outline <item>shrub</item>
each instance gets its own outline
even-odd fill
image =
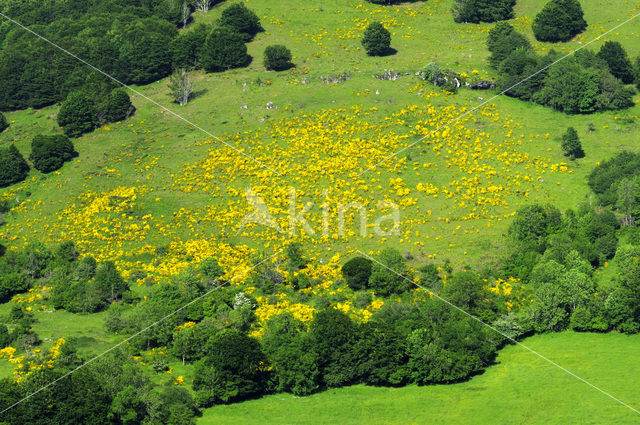
[[[458,23],[465,22],[477,23],[482,22],[492,22],[511,19],[514,17],[513,7],[517,4],[515,0],[457,0],[452,10],[454,17],[454,21]]]
[[[214,28],[207,37],[202,55],[202,64],[207,71],[212,72],[219,72],[234,68],[245,66],[249,60],[245,43],[243,37],[232,29],[227,27],[221,27],[219,28]]]
[[[622,151],[612,158],[604,161],[599,165],[593,169],[588,178],[588,183],[592,191],[598,196],[598,200],[601,204],[606,206],[615,204],[618,197],[617,192],[618,183],[625,178],[632,178],[640,174],[640,154],[627,151]]]
[[[571,157],[572,159],[579,158],[583,158],[585,155],[578,135],[576,131],[573,127],[569,127],[566,132],[562,137],[562,148],[565,155]]]
[[[292,57],[291,53],[289,49],[282,45],[274,45],[266,47],[264,54],[264,65],[267,70],[271,70],[278,71],[285,70],[290,68],[294,65],[291,63]]]
[[[66,135],[70,137],[78,137],[85,133],[93,131],[96,124],[96,109],[95,104],[91,98],[82,92],[75,92],[68,95],[67,99],[63,103],[57,117],[58,123],[63,129]]]
[[[48,173],[61,168],[64,162],[69,160],[76,155],[73,144],[69,138],[63,135],[54,135],[50,136],[38,135],[33,138],[32,143],[32,150],[29,158],[36,169],[44,173]]]
[[[386,54],[390,51],[391,36],[390,32],[379,22],[372,22],[365,30],[362,40],[362,44],[369,56],[381,56]]]
[[[397,249],[387,248],[382,251],[377,262],[372,262],[372,269],[369,281],[370,288],[375,289],[376,293],[383,296],[402,293],[412,288],[410,277],[406,276],[408,270],[406,262],[404,258]]]
[[[21,181],[25,179],[30,169],[27,163],[22,155],[13,144],[6,148],[0,148],[0,187],[5,187]]]
[[[0,112],[0,132],[2,132],[8,128],[9,126],[9,124],[5,116],[5,115]]]
[[[508,233],[517,240],[532,247],[542,253],[545,248],[547,236],[556,231],[560,227],[562,220],[561,214],[558,209],[550,205],[545,206],[535,204],[525,206],[519,209],[509,228]]]
[[[533,96],[533,100],[538,103],[550,106],[555,109],[571,114],[584,113],[592,113],[598,109],[598,95],[600,91],[600,71],[593,69],[584,69],[574,60],[569,59],[558,63],[549,69],[542,88]]]
[[[206,345],[207,354],[204,360],[197,364],[195,376],[193,383],[193,389],[197,392],[201,405],[208,406],[214,403],[235,401],[260,394],[264,391],[266,359],[258,341],[236,330],[225,330],[211,337]]]
[[[191,18],[191,13],[192,9],[191,2],[172,0],[162,0],[153,7],[154,15],[166,20],[180,27],[185,27]]]
[[[424,67],[417,75],[429,82],[450,92],[456,92],[458,88],[464,84],[464,80],[457,72],[448,69],[442,70],[437,62],[432,62]]]
[[[30,287],[30,281],[26,279],[22,274],[15,272],[10,273],[3,273],[0,277],[0,302],[5,302],[9,300],[11,296],[17,293],[25,291]]]
[[[587,28],[587,24],[583,16],[583,11],[578,0],[551,0],[546,4],[538,15],[534,19],[532,27],[535,36],[537,40],[550,42],[567,41],[583,31]]]
[[[368,287],[368,283],[372,268],[372,262],[370,259],[362,257],[355,257],[344,264],[341,269],[343,277],[344,277],[349,287],[357,291]]]
[[[171,41],[170,49],[172,52],[172,63],[174,70],[179,68],[192,69],[197,68],[200,64],[200,60],[207,36],[210,31],[209,27],[203,24],[199,24],[192,29],[181,33]]]
[[[101,295],[101,299],[105,301],[114,301],[121,298],[124,293],[130,289],[120,274],[115,265],[112,261],[108,261],[100,264],[96,269],[94,283],[96,287]]]
[[[600,58],[606,62],[612,75],[619,79],[626,84],[630,84],[634,82],[635,78],[635,73],[631,62],[627,55],[627,53],[619,42],[607,41],[601,48],[597,55]]]
[[[529,50],[532,47],[526,37],[518,32],[507,22],[500,22],[493,27],[489,32],[487,43],[488,50],[491,52],[489,59],[490,66],[497,68],[500,63],[508,57],[511,53],[517,49],[522,48]]]
[[[129,95],[125,89],[121,88],[116,88],[109,95],[105,109],[104,117],[107,122],[118,122],[127,119],[133,112],[134,108],[131,102]]]
[[[551,56],[542,57],[535,54],[532,50],[523,47],[515,50],[505,59],[500,64],[498,69],[500,74],[498,81],[498,85],[501,90],[507,90],[506,95],[526,100],[531,100],[535,93],[543,87],[547,73],[546,67],[551,63]]]
[[[146,84],[168,76],[172,70],[171,64],[172,56],[169,47],[173,38],[177,35],[177,28],[168,22],[153,18],[136,20],[125,27],[122,37],[122,44],[119,64],[122,64],[122,70],[117,71],[125,73],[124,82],[138,84]]]
[[[259,32],[263,30],[260,24],[259,17],[242,3],[234,3],[223,11],[220,18],[219,23],[220,26],[227,26],[233,29],[243,37],[246,41],[250,40]]]

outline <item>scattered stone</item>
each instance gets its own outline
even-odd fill
[[[473,90],[487,90],[496,88],[496,86],[495,82],[486,80],[480,80],[471,83],[467,83],[466,86]]]

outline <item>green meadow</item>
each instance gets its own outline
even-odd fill
[[[208,409],[198,424],[244,424],[249,425],[265,423],[292,424],[333,424],[338,420],[345,424],[497,424],[628,424],[637,423],[637,413],[622,405],[520,346],[509,346],[501,350],[495,364],[479,375],[466,382],[447,385],[425,386],[411,386],[400,388],[376,388],[361,385],[331,390],[307,397],[296,397],[286,394],[278,394],[251,401]],[[631,406],[638,406],[639,383],[632,377],[640,371],[640,359],[635,354],[639,340],[638,336],[565,332],[557,334],[538,335],[524,340],[523,344]]]
[[[458,129],[490,133],[489,141],[498,148],[508,144],[520,154],[541,158],[550,164],[567,163],[568,172],[539,174],[531,170],[532,183],[527,198],[514,189],[504,198],[508,205],[490,209],[496,217],[464,222],[458,220],[462,214],[443,195],[436,199],[417,194],[418,205],[405,213],[434,211],[433,219],[410,225],[412,236],[391,236],[383,242],[376,239],[307,241],[316,258],[327,258],[338,252],[348,255],[355,249],[373,252],[390,245],[411,253],[414,267],[432,258],[450,259],[455,266],[472,265],[475,269],[494,262],[505,253],[505,234],[513,211],[530,202],[552,203],[564,210],[593,200],[585,179],[596,164],[622,150],[638,151],[638,106],[622,111],[573,116],[487,91],[462,90],[448,95],[420,81],[414,74],[430,61],[438,61],[443,67],[488,79],[498,76],[487,64],[486,36],[492,24],[454,24],[451,14],[452,0],[416,1],[385,7],[358,0],[294,1],[246,0],[246,5],[257,13],[265,30],[247,45],[253,60],[248,67],[217,74],[192,71],[195,95],[184,108],[172,102],[167,79],[133,89],[134,117],[106,126],[73,141],[79,155],[56,173],[43,174],[33,169],[25,182],[6,189],[4,197],[24,204],[21,209],[4,214],[0,234],[18,248],[36,240],[56,244],[68,235],[57,226],[69,217],[82,217],[84,207],[79,200],[87,194],[107,193],[118,187],[149,189],[140,199],[136,218],[151,213],[155,224],[144,237],[133,238],[115,247],[97,237],[79,221],[74,231],[85,236],[86,253],[127,264],[151,261],[135,251],[148,245],[156,248],[225,234],[225,242],[265,251],[267,232],[237,236],[216,221],[180,219],[218,204],[218,214],[242,203],[242,195],[229,196],[225,183],[237,190],[256,183],[254,176],[240,175],[228,182],[222,168],[213,170],[206,183],[218,186],[214,192],[182,190],[178,187],[188,165],[203,174],[195,165],[217,152],[249,152],[276,169],[285,165],[272,152],[291,150],[294,160],[304,165],[305,148],[288,145],[293,139],[282,137],[260,144],[249,136],[278,129],[295,130],[295,122],[317,123],[325,110],[347,115],[355,107],[369,113],[361,119],[377,128],[364,136],[372,136],[393,115],[410,106],[454,111],[452,118],[471,110]],[[381,388],[358,386],[329,390],[306,398],[282,394],[204,410],[198,424],[434,424],[636,424],[638,414],[519,346],[502,348],[494,365],[466,382],[425,387]],[[631,406],[640,406],[640,358],[637,354],[640,335],[562,333],[533,336],[522,343]],[[569,43],[534,43],[531,22],[546,0],[518,0],[513,25],[529,37],[538,53],[552,48],[567,54],[589,43],[588,49],[597,50],[607,39],[621,42],[633,59],[640,55],[640,18],[590,43],[640,10],[640,3],[630,0],[582,1],[589,28]],[[34,313],[39,322],[33,326],[47,348],[60,337],[76,339],[82,354],[100,353],[121,340],[104,329],[104,314],[77,315],[48,309]],[[422,142],[399,155],[404,161],[398,168],[378,167],[362,177],[373,186],[399,177],[412,189],[425,180],[443,187],[464,174],[441,165],[431,173],[415,173],[424,163],[444,161]],[[31,140],[37,134],[59,133],[57,105],[37,110],[24,110],[5,114],[12,125],[0,135],[0,146],[14,144],[28,158]],[[393,56],[368,58],[359,41],[368,22],[382,21],[392,33]],[[265,71],[262,56],[266,45],[283,44],[291,49],[296,68],[278,73]],[[572,162],[562,155],[559,139],[569,125],[577,128],[587,157]],[[387,131],[408,136],[403,143],[409,144],[422,138],[412,130],[420,116],[409,116],[406,122],[393,124]],[[264,179],[274,185],[303,188],[304,174]],[[214,23],[228,2],[222,2],[206,14],[195,13],[194,23]],[[173,376],[183,376],[188,384],[193,380],[193,367],[173,361]],[[595,274],[604,285],[617,274],[614,263]],[[382,81],[372,76],[390,69],[406,74],[395,81]],[[321,78],[345,72],[351,78],[338,84],[326,84]],[[0,359],[0,376],[11,375],[12,365]],[[156,101],[185,119],[178,118],[145,98]],[[499,168],[502,160],[490,158],[487,163]],[[0,314],[8,314],[10,303],[0,306]],[[217,136],[211,138],[186,120]],[[452,126],[443,111],[440,123]],[[355,176],[346,173],[338,177],[348,180]],[[494,115],[481,114],[488,107]],[[384,199],[382,190],[373,198]],[[345,162],[347,154],[335,156]],[[135,289],[141,296],[148,289]]]

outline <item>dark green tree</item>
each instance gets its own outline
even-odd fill
[[[285,249],[285,254],[287,259],[288,267],[292,270],[298,270],[305,267],[309,263],[304,257],[302,247],[300,244],[301,243],[293,242],[287,245]]]
[[[379,22],[373,22],[365,29],[362,40],[362,44],[368,56],[382,56],[388,54],[390,50],[391,36],[390,32]]]
[[[517,49],[531,50],[531,45],[525,36],[515,30],[512,25],[506,22],[499,22],[490,30],[487,40],[487,45],[488,49],[491,53],[489,60],[490,65],[497,68],[500,63],[508,57],[511,53]]]
[[[567,41],[583,31],[587,28],[587,24],[584,18],[584,14],[581,6],[578,0],[550,0],[536,16],[531,27],[537,40],[551,42]]]
[[[199,24],[192,28],[180,33],[177,37],[172,40],[170,47],[172,54],[172,65],[174,69],[194,69],[201,66],[200,61],[207,36],[212,29],[208,26],[203,24]]]
[[[36,169],[44,173],[48,173],[56,170],[62,167],[63,163],[73,158],[76,154],[74,147],[71,141],[67,136],[61,135],[53,135],[49,136],[40,135],[33,137],[32,144],[32,150],[29,158]]]
[[[514,0],[456,0],[452,10],[454,17],[454,21],[458,23],[464,23],[469,22],[473,23],[486,22],[492,22],[511,19],[515,17],[513,8],[517,2]]]
[[[327,308],[315,314],[309,329],[313,350],[318,354],[318,365],[324,385],[330,387],[339,387],[352,383],[357,376],[357,367],[352,346],[357,340],[357,327],[346,314],[339,310],[332,308]]]
[[[576,130],[572,127],[569,127],[566,132],[562,137],[562,149],[565,155],[573,159],[579,158],[583,158],[585,154],[582,148],[581,142],[578,135]]]
[[[70,137],[78,137],[85,133],[92,132],[96,125],[97,110],[94,101],[86,94],[82,92],[75,92],[69,94],[66,100],[63,102],[57,117],[58,123],[63,129],[66,135]]]
[[[359,338],[354,347],[357,359],[358,369],[358,377],[368,385],[385,386],[395,386],[405,384],[408,380],[408,371],[406,367],[407,359],[406,348],[406,339],[391,323],[375,322],[370,322],[362,325],[359,331]]]
[[[592,68],[584,68],[575,60],[569,58],[548,69],[542,88],[533,95],[533,101],[570,114],[579,114],[592,113],[599,109],[600,79],[600,71]]]
[[[344,278],[351,289],[356,290],[366,289],[369,285],[369,281],[372,271],[372,262],[370,259],[362,257],[355,257],[344,264],[341,270]]]
[[[258,32],[263,31],[258,17],[253,11],[249,9],[242,3],[234,3],[228,7],[223,11],[219,20],[219,25],[230,27],[243,37],[245,41],[251,40]]]
[[[173,38],[178,34],[175,26],[169,22],[155,18],[150,18],[134,20],[123,28],[122,33],[118,35],[120,43],[120,57],[117,65],[116,75],[122,74],[125,83],[146,84],[167,76],[171,74],[172,68],[171,64],[172,58],[172,53],[169,47]]]
[[[617,185],[617,198],[615,206],[622,215],[621,220],[622,224],[626,226],[634,226],[638,218],[640,218],[640,176],[636,176],[632,178],[624,178],[619,181]]]
[[[112,261],[106,261],[98,265],[94,279],[94,283],[102,296],[100,297],[106,301],[112,302],[121,298],[124,293],[129,290],[129,287],[124,280]]]
[[[562,223],[562,217],[560,211],[553,206],[549,205],[544,206],[542,205],[535,204],[525,206],[519,209],[509,228],[509,234],[513,236],[516,240],[540,252],[544,252],[546,248],[546,238],[559,229]]]
[[[305,330],[304,324],[288,313],[283,313],[271,318],[265,325],[265,333],[261,341],[265,352],[275,373],[277,391],[289,392],[298,396],[309,395],[318,389],[320,384],[319,358],[310,336]]]
[[[409,275],[407,277],[408,268],[405,260],[402,256],[399,251],[393,248],[386,248],[381,253],[377,260],[372,263],[371,274],[369,280],[369,286],[376,291],[376,293],[382,296],[388,296],[394,294],[399,294],[411,289],[412,285]]]
[[[247,49],[243,37],[232,29],[227,27],[220,27],[212,30],[207,37],[202,54],[201,63],[205,69],[210,72],[220,72],[235,68],[246,66],[250,59],[247,53]]]
[[[636,77],[635,71],[626,51],[619,42],[611,41],[607,41],[602,46],[597,55],[598,57],[606,62],[612,75],[621,80],[625,84],[630,84],[634,82]]]
[[[30,168],[22,155],[13,143],[8,148],[0,148],[0,187],[5,187],[18,182],[24,180],[28,174]]]
[[[272,45],[266,47],[264,53],[264,65],[267,70],[282,71],[290,68],[294,65],[291,62],[292,58],[291,51],[283,45]]]
[[[134,108],[132,104],[128,92],[123,88],[118,88],[111,91],[108,98],[104,113],[104,119],[108,122],[118,122],[127,119],[133,112]]]
[[[266,359],[258,341],[236,330],[225,330],[212,337],[207,344],[207,355],[201,362],[197,364],[193,386],[201,405],[207,406],[217,402],[230,402],[261,394],[264,390],[266,375]]]
[[[9,126],[9,124],[4,114],[0,112],[0,132],[2,132],[8,128]]]

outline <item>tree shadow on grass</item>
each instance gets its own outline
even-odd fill
[[[385,51],[380,54],[376,55],[378,57],[385,57],[392,56],[398,53],[399,52],[395,49],[391,47],[385,49]]]
[[[189,98],[190,102],[191,101],[207,93],[208,91],[207,89],[203,89],[201,90],[197,90],[193,91]]]

